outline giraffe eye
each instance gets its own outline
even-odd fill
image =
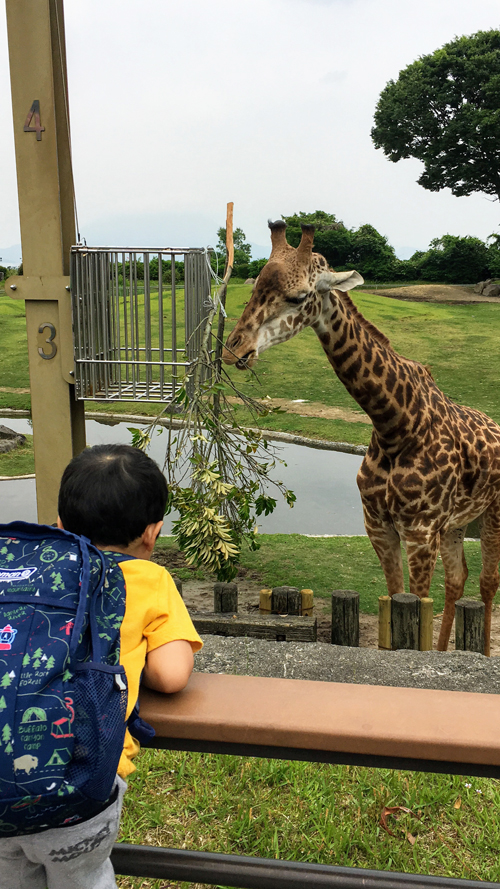
[[[305,292],[301,293],[296,296],[292,297],[287,297],[287,302],[291,303],[292,304],[301,304],[305,300],[309,293]]]

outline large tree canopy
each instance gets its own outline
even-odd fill
[[[397,81],[390,81],[381,93],[374,117],[376,123],[371,132],[375,146],[382,149],[391,161],[396,162],[403,158],[414,157],[423,162],[425,169],[417,182],[433,192],[448,186],[456,197],[478,192],[494,195],[500,200],[500,31],[490,30],[458,38],[432,54],[422,57],[400,72]]]

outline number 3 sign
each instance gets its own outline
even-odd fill
[[[46,339],[45,342],[51,346],[51,353],[46,353],[41,346],[38,349],[38,353],[43,359],[48,360],[54,358],[57,352],[57,345],[53,341],[56,335],[56,330],[53,324],[49,322],[45,322],[39,325],[38,332],[43,333],[44,329],[49,329],[49,335]]]

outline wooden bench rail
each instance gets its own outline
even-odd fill
[[[168,696],[141,689],[141,716],[155,727],[156,735],[151,746],[190,750],[402,768],[500,778],[500,709],[498,695],[474,693],[240,676],[194,673],[184,691]]]

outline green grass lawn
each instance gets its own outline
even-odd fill
[[[130,778],[119,837],[121,841],[216,852],[297,860],[335,865],[492,881],[499,881],[500,822],[498,818],[500,792],[497,781],[484,779],[246,758],[144,750],[136,761],[139,770]],[[140,886],[144,889],[186,888],[193,884],[124,878],[117,880],[121,889]],[[385,806],[404,806],[413,812],[388,818],[389,835],[379,823]]]
[[[500,347],[500,304],[453,305],[405,302],[355,290],[351,293],[360,311],[389,337],[394,348],[403,355],[430,365],[435,380],[447,395],[458,402],[478,408],[500,423],[500,371],[497,358]],[[358,407],[333,372],[313,331],[307,328],[294,338],[265,352],[259,360],[255,375],[231,369],[230,373],[239,381],[240,387],[254,395],[288,398],[301,398],[343,408]],[[228,329],[235,325],[249,294],[245,285],[233,286],[228,303]]]
[[[34,473],[33,436],[27,434],[25,445],[7,453],[0,454],[0,476],[14,476]]]
[[[497,358],[500,348],[500,304],[453,305],[405,302],[362,291],[353,291],[353,297],[363,314],[389,336],[395,349],[405,356],[430,364],[435,380],[446,394],[458,402],[478,408],[500,423],[500,372]],[[357,407],[331,369],[313,331],[305,330],[292,340],[268,350],[259,361],[255,374],[229,369],[229,373],[243,390],[257,397],[301,398],[340,408]],[[0,387],[23,388],[29,386],[23,302],[12,300],[0,288],[0,346],[3,361]],[[370,427],[359,424],[281,414],[263,421],[264,427],[320,438],[366,443]],[[226,333],[233,327],[250,295],[251,286],[238,283],[228,287]],[[29,395],[0,391],[0,407],[29,407]],[[126,412],[137,410],[135,404],[107,405],[88,402],[88,408]],[[178,292],[178,312],[182,315],[182,291]],[[151,404],[146,410],[152,415],[159,409]],[[152,294],[153,308],[157,297]]]
[[[260,548],[254,553],[243,547],[240,563],[241,567],[256,578],[256,584],[264,588],[286,585],[313,590],[315,597],[328,599],[333,589],[353,589],[360,593],[360,610],[365,613],[377,614],[378,608],[378,597],[387,594],[384,576],[377,557],[367,537],[362,536],[350,537],[311,538],[296,534],[263,534],[259,536]],[[464,595],[470,598],[479,598],[479,577],[481,566],[480,541],[466,541],[464,545],[469,572]],[[439,613],[444,605],[444,576],[442,563],[439,557],[432,581],[430,594],[434,600],[434,612]],[[197,579],[211,579],[210,575],[189,567],[180,568],[176,567],[174,573],[182,580]],[[177,545],[172,537],[165,537],[158,541],[157,548],[177,550]],[[405,583],[408,592],[408,577],[405,563]]]

